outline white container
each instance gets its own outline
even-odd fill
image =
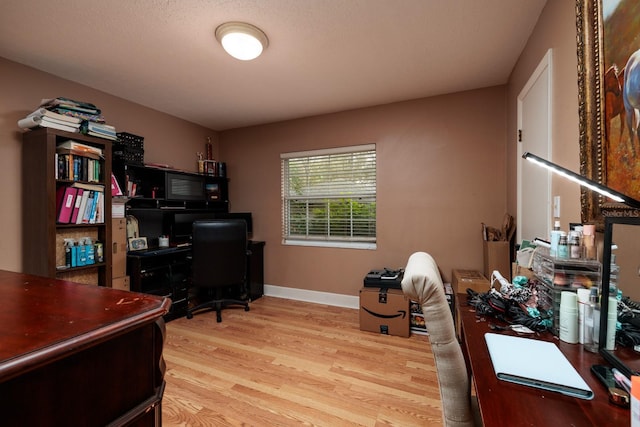
[[[577,289],[578,305],[579,303],[578,312],[578,321],[579,339],[579,343],[583,344],[587,341],[591,342],[592,336],[592,331],[593,330],[589,329],[586,337],[587,339],[585,342],[585,309],[588,307],[589,303],[590,290],[585,288]]]
[[[608,309],[607,320],[607,333],[606,338],[605,349],[611,351],[615,349],[615,337],[617,317],[617,299],[613,297],[609,297]]]
[[[579,338],[578,323],[578,301],[576,292],[564,291],[561,294],[559,318],[559,337],[562,341],[573,344],[578,343]]]

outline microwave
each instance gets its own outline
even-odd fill
[[[172,172],[166,172],[166,191],[165,198],[168,200],[205,200],[205,194],[204,177],[200,176],[188,175]]]

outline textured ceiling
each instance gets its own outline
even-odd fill
[[[54,0],[1,0],[0,5],[0,56],[109,93],[216,130],[223,130],[497,85],[505,84],[547,0]],[[214,29],[226,21],[245,21],[260,27],[269,37],[269,47],[257,60],[246,62],[229,57],[215,40]]]

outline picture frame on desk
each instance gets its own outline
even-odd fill
[[[136,238],[129,238],[128,242],[129,250],[130,251],[136,251],[148,249],[147,237],[138,237]]]

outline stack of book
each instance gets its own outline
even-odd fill
[[[79,132],[89,135],[113,140],[117,139],[115,126],[107,125],[100,109],[93,104],[85,102],[73,100],[68,98],[59,97],[52,99],[43,99],[38,109],[23,119],[18,121],[18,126],[22,128],[49,127],[72,132]]]
[[[69,132],[79,132],[82,120],[78,118],[60,114],[43,108],[39,108],[24,118],[18,121],[18,125],[20,128],[27,129],[38,127],[48,127]]]

